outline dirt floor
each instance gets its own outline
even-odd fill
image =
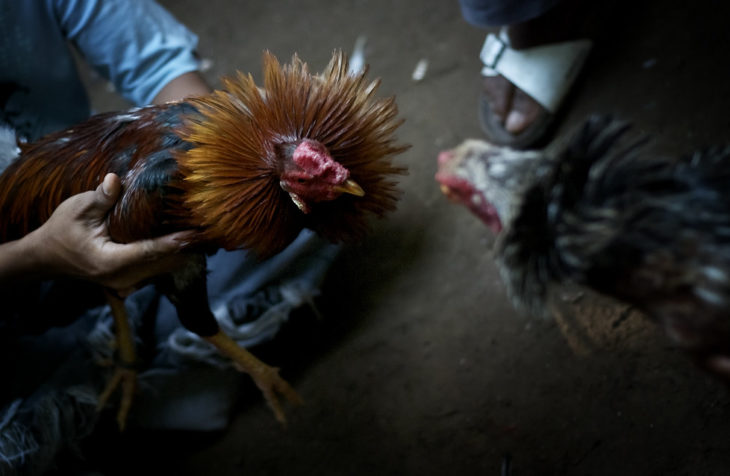
[[[143,456],[151,458],[143,467],[166,474],[193,475],[407,475],[478,474],[498,476],[506,454],[512,459],[513,475],[730,475],[730,391],[700,371],[637,313],[574,289],[556,294],[556,320],[543,320],[514,312],[489,256],[493,237],[472,215],[444,199],[434,181],[437,153],[469,137],[481,137],[476,111],[480,49],[485,32],[464,23],[456,1],[283,1],[169,0],[162,3],[200,35],[200,53],[213,62],[206,75],[217,86],[219,77],[241,69],[259,77],[262,50],[269,49],[285,61],[296,51],[315,70],[321,70],[336,47],[350,52],[358,36],[365,35],[371,77],[382,77],[381,94],[395,96],[405,122],[398,137],[413,146],[398,160],[411,171],[402,181],[403,197],[397,212],[376,223],[367,241],[345,248],[329,275],[319,305],[324,317],[320,320],[299,312],[273,344],[253,350],[280,367],[306,401],[306,406],[290,410],[288,429],[278,426],[256,390],[249,387],[227,431],[218,434],[130,432],[114,440],[140,458],[107,459],[97,468],[106,475],[139,472]],[[554,135],[559,141],[591,112],[611,113],[634,122],[637,130],[653,135],[652,150],[678,155],[709,144],[727,144],[730,115],[728,3],[717,1],[648,0],[643,2],[619,2],[615,9],[601,13],[595,48]],[[420,59],[429,61],[424,79],[415,82],[411,75]],[[99,93],[96,104],[110,108],[109,93]]]

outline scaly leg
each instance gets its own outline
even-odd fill
[[[278,375],[278,369],[266,365],[238,344],[221,330],[209,306],[206,279],[206,261],[204,255],[192,255],[187,265],[176,272],[159,280],[157,284],[160,291],[167,295],[176,308],[179,319],[182,325],[216,347],[220,353],[232,360],[239,370],[248,373],[263,393],[277,420],[283,424],[286,422],[282,407],[278,399],[279,394],[295,404],[301,403],[301,399],[285,380]]]
[[[134,345],[134,341],[123,300],[107,290],[105,293],[111,309],[115,324],[115,331],[117,342],[117,350],[120,362],[116,367],[114,374],[99,397],[97,411],[102,410],[117,387],[121,385],[122,396],[117,415],[117,420],[120,430],[124,430],[127,418],[136,388],[137,374],[133,367],[136,362],[136,355]]]
[[[249,374],[263,394],[269,406],[275,414],[275,418],[282,424],[287,424],[284,412],[276,394],[279,394],[294,404],[302,404],[301,398],[287,382],[278,375],[279,368],[271,367],[261,361],[245,349],[239,346],[236,342],[219,329],[217,333],[204,339],[215,346],[221,354],[231,359],[239,370]]]

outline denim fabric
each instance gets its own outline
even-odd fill
[[[74,47],[95,70],[111,81],[121,95],[135,105],[148,105],[164,85],[181,74],[195,70],[199,67],[194,53],[198,38],[152,0],[32,0],[26,1],[0,0],[0,121],[10,124],[22,135],[31,140],[86,119],[90,112],[89,100],[79,76],[70,46]]]

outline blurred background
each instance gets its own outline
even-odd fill
[[[305,309],[297,313],[275,341],[252,351],[278,367],[307,403],[289,412],[289,427],[281,429],[257,391],[242,375],[243,394],[228,430],[214,433],[128,431],[120,436],[110,422],[98,431],[109,434],[88,444],[89,464],[105,474],[127,474],[145,468],[145,473],[231,475],[499,474],[504,458],[511,458],[514,475],[730,475],[730,394],[727,387],[698,370],[637,312],[584,292],[568,289],[556,295],[554,321],[522,315],[513,310],[490,257],[493,235],[465,209],[447,202],[433,179],[439,151],[456,145],[465,138],[482,136],[477,117],[479,53],[486,32],[464,22],[457,1],[313,0],[282,1],[164,0],[159,1],[199,36],[206,78],[217,88],[221,76],[250,71],[259,82],[262,52],[268,49],[286,63],[295,52],[315,71],[323,69],[335,48],[351,53],[359,37],[366,38],[365,55],[371,78],[382,77],[380,95],[395,95],[404,122],[398,139],[413,146],[396,160],[411,171],[401,182],[404,193],[397,212],[374,224],[369,239],[343,249],[316,303],[321,317]],[[610,113],[634,123],[637,131],[651,135],[650,151],[680,155],[706,145],[730,144],[730,66],[727,61],[730,38],[726,23],[730,5],[721,1],[623,0],[604,4],[594,50],[566,105],[553,137],[558,144],[592,112]],[[125,108],[105,82],[89,74],[96,111]]]

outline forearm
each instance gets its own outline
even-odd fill
[[[152,102],[155,104],[162,104],[167,102],[180,100],[190,96],[196,96],[209,94],[211,90],[203,77],[197,72],[191,72],[182,74],[165,85],[155,97]]]
[[[38,248],[36,244],[35,235],[32,233],[18,240],[0,244],[0,285],[11,282],[20,282],[36,278],[43,278],[46,274],[46,270]]]

